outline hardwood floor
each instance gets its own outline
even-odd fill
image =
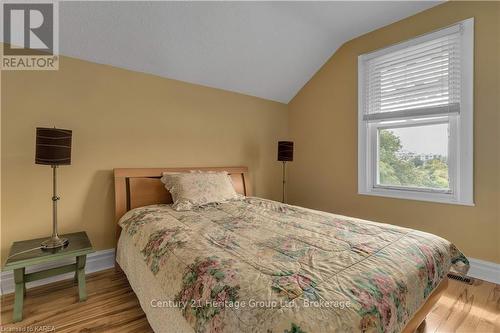
[[[16,327],[54,326],[57,333],[72,332],[153,332],[150,327],[135,295],[129,285],[126,276],[111,269],[87,276],[87,289],[88,299],[84,302],[78,302],[78,289],[72,280],[57,282],[52,284],[29,289],[26,295],[23,315],[24,321],[14,324],[9,324],[12,320],[12,312],[14,295],[10,294],[2,297],[1,321],[3,326]]]
[[[23,332],[37,332],[36,327],[49,326],[45,332],[54,327],[53,332],[152,332],[150,327],[134,293],[131,289],[125,276],[112,270],[108,270],[87,276],[88,301],[78,303],[77,289],[72,281],[68,280],[34,288],[28,290],[24,310],[24,321],[12,325],[13,294],[2,296],[1,321],[2,325],[1,330],[15,332],[15,328],[30,328],[16,331]],[[500,285],[479,280],[475,281],[472,286],[451,280],[448,289],[428,316],[425,326],[418,330],[422,333],[459,332],[500,333]]]

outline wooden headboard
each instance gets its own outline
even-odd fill
[[[191,170],[210,171],[227,171],[231,177],[236,191],[246,196],[250,196],[251,192],[248,183],[248,167],[194,167],[192,168],[120,168],[114,169],[115,197],[115,215],[116,223],[128,211],[134,208],[153,204],[166,203],[171,203],[172,199],[168,191],[160,180],[163,172],[190,172]]]

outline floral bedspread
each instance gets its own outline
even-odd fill
[[[316,332],[400,332],[451,268],[464,273],[468,268],[468,261],[454,245],[438,236],[410,229],[321,212],[252,197],[241,200],[181,212],[173,210],[170,205],[155,205],[130,210],[120,221],[123,231],[142,255],[145,263],[164,290],[158,291],[158,305],[177,307],[195,332]]]

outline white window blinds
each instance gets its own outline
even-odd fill
[[[460,48],[461,36],[461,29],[460,24],[440,31],[430,39],[423,36],[424,40],[402,47],[398,45],[366,55],[363,60],[364,92],[364,121],[424,116],[454,113],[460,112],[461,72],[460,68],[461,60]]]

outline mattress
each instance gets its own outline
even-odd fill
[[[466,273],[468,266],[468,260],[452,243],[435,235],[415,230],[307,209],[258,198],[249,197],[242,200],[207,206],[188,211],[174,211],[170,205],[152,205],[131,210],[122,217],[119,223],[122,228],[116,259],[127,276],[152,327],[155,332],[281,332],[400,332],[450,270]]]

